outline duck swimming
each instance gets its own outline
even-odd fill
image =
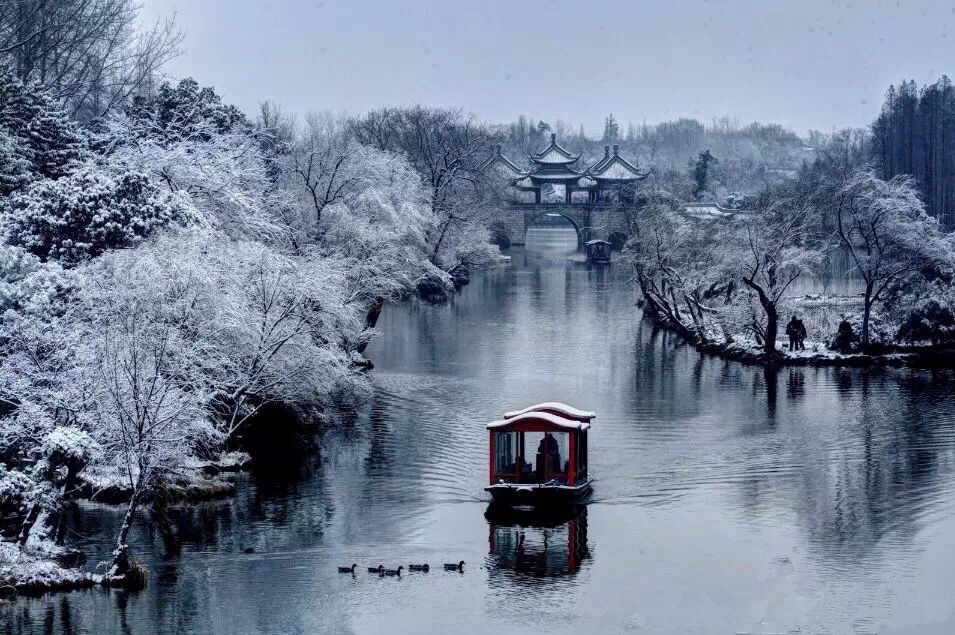
[[[371,573],[375,573],[379,574],[379,575],[383,573],[384,569],[383,565],[379,564],[378,567],[368,567],[368,572]]]
[[[428,572],[430,570],[430,566],[427,564],[409,564],[409,570],[412,571]]]
[[[354,574],[358,564],[354,564],[349,567],[343,567],[339,566],[338,569],[338,573],[349,573]]]
[[[463,572],[463,568],[465,563],[462,559],[458,564],[452,564],[444,563],[444,569],[450,571],[459,571]]]
[[[382,573],[383,575],[392,577],[396,576],[400,577],[401,572],[404,568],[403,566],[399,566],[396,570],[391,570],[385,569]]]

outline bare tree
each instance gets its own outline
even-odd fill
[[[83,118],[96,118],[133,95],[152,80],[166,62],[179,54],[182,35],[172,20],[158,21],[145,31],[136,25],[141,7],[132,0],[0,0],[0,60],[5,60],[20,78],[35,80],[65,105],[71,114]]]

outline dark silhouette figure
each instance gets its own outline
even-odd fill
[[[798,318],[794,315],[786,327],[786,333],[789,338],[789,351],[805,349],[804,341],[807,336],[807,330],[802,320]]]
[[[807,337],[807,330],[805,325],[801,319],[797,317],[796,321],[797,339],[797,344],[798,350],[805,350],[805,346],[804,342]]]
[[[545,471],[552,474],[560,472],[560,453],[557,441],[551,433],[545,433],[539,444],[537,451],[537,462],[538,480],[543,482]]]
[[[856,337],[851,325],[844,316],[838,327],[837,333],[831,347],[835,350],[842,353],[849,353],[853,342],[855,341]]]
[[[789,350],[792,351],[797,350],[798,346],[799,321],[794,314],[791,319],[786,328],[786,334],[789,338]]]

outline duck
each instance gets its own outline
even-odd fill
[[[463,560],[456,564],[452,564],[446,563],[444,565],[444,569],[450,571],[462,571],[465,563]]]
[[[349,573],[354,574],[358,564],[354,564],[349,567],[345,567],[339,566],[338,569],[338,573]]]
[[[409,564],[409,571],[414,571],[427,572],[430,570],[430,566],[427,564]]]
[[[401,577],[401,572],[404,568],[403,566],[399,566],[397,569],[393,570],[384,569],[381,574],[385,576],[389,576],[393,577],[396,576]]]
[[[242,551],[246,554],[253,554],[255,551],[253,547],[247,547]]]
[[[384,567],[381,564],[377,566],[379,567],[368,567],[368,572],[371,573],[375,573],[380,575],[384,571]]]

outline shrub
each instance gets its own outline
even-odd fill
[[[139,243],[158,229],[173,224],[184,224],[187,216],[182,206],[160,191],[146,176],[138,173],[126,173],[114,179],[87,169],[57,180],[42,180],[11,196],[4,215],[6,240],[10,245],[20,246],[42,259],[52,259],[67,263],[74,263],[95,257],[110,249],[130,247]]]

